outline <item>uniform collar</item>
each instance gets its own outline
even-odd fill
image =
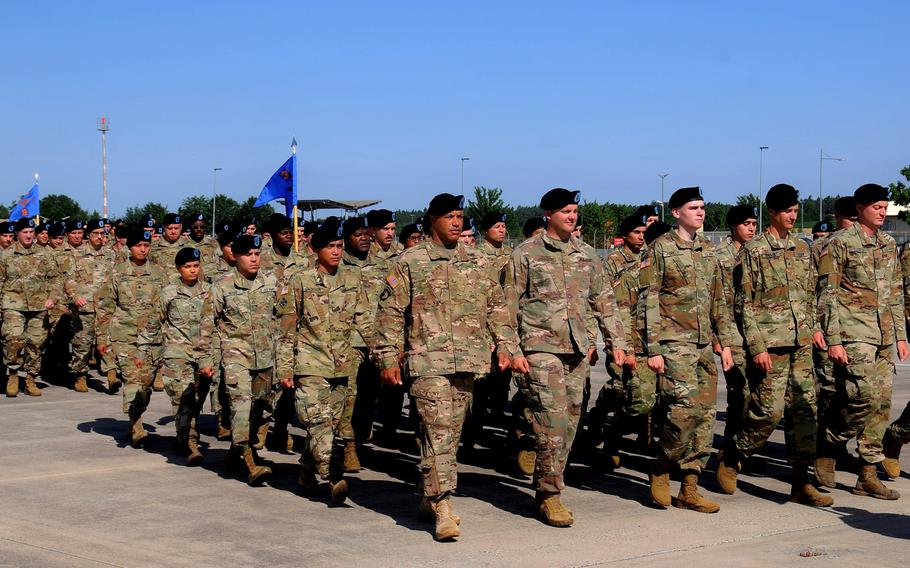
[[[253,280],[250,280],[240,274],[238,269],[235,266],[233,270],[233,284],[238,288],[247,290],[257,288],[261,286],[262,275],[258,274]]]
[[[675,227],[669,231],[670,238],[674,241],[679,249],[692,250],[702,250],[704,244],[703,240],[697,233],[693,241],[688,241],[680,237]]]
[[[780,239],[771,234],[770,228],[763,233],[763,235],[769,244],[772,250],[787,249],[794,249],[796,246],[795,238],[792,232],[789,232],[786,238]]]

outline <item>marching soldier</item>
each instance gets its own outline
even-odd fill
[[[179,250],[188,244],[189,239],[182,237],[183,226],[181,217],[174,213],[167,213],[158,229],[160,237],[153,242],[149,258],[154,263],[159,265],[174,283],[180,277],[171,270],[172,262]]]
[[[190,223],[189,228],[189,234],[186,239],[185,246],[200,250],[200,262],[210,262],[218,252],[218,245],[217,240],[212,237],[207,235],[206,228],[206,220],[204,215],[200,213],[196,213],[191,215],[188,219]]]

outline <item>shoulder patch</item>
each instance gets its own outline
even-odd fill
[[[647,256],[641,261],[640,265],[640,269],[644,269],[650,266],[650,258],[651,257]]]
[[[399,280],[393,274],[389,274],[386,279],[387,284],[393,289],[395,289],[399,284]]]

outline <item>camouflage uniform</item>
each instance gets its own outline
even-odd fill
[[[275,352],[274,339],[276,334],[275,313],[277,282],[274,275],[260,273],[252,280],[247,279],[235,269],[213,285],[211,294],[215,324],[213,342],[215,346],[216,360],[220,365],[230,401],[232,441],[235,446],[247,446],[250,442],[250,432],[257,430],[263,420],[263,415],[270,414],[270,399],[274,384],[273,369]]]
[[[70,363],[70,371],[78,375],[85,375],[89,370],[88,364],[94,350],[95,330],[95,296],[105,283],[106,278],[114,264],[114,253],[103,246],[96,250],[89,244],[71,252],[65,275],[66,281],[64,288],[71,305],[72,321],[72,359]],[[76,299],[85,299],[86,304],[80,308],[75,305]]]
[[[435,500],[443,499],[457,487],[456,454],[466,409],[470,402],[472,385],[475,377],[488,371],[491,343],[508,355],[518,350],[514,330],[510,325],[504,299],[493,268],[484,255],[459,243],[451,250],[431,240],[404,251],[389,275],[380,299],[376,325],[375,359],[380,369],[396,368],[404,355],[407,374],[412,378],[411,393],[416,399],[422,430],[420,470],[424,495]]]
[[[830,360],[827,353],[827,349],[820,349],[813,346],[813,366],[817,387],[817,443],[823,443],[827,426],[837,420],[836,416],[839,412],[836,406],[837,393],[834,375],[834,364]],[[813,242],[811,250],[813,268],[817,275],[823,261],[826,262],[831,235],[827,235]],[[819,329],[825,329],[825,308],[820,304],[826,297],[825,292],[826,278],[817,278],[816,289],[816,313],[817,325]]]
[[[184,448],[190,437],[197,439],[195,423],[209,389],[210,380],[199,376],[199,369],[214,368],[212,345],[213,321],[211,294],[211,284],[199,280],[193,287],[180,281],[165,287],[159,299],[159,317],[162,323],[163,343],[163,372],[164,388],[171,399],[178,444]]]
[[[622,321],[625,316],[618,309],[611,288],[605,284],[601,259],[591,255],[574,237],[564,243],[542,233],[525,241],[515,248],[508,267],[505,290],[513,323],[519,332],[521,356],[527,357],[531,372],[518,379],[530,411],[537,449],[534,478],[538,492],[559,493],[564,487],[563,475],[580,417],[586,376],[588,372],[588,349],[596,346],[598,326],[607,342],[617,349],[628,350],[627,337]]]
[[[698,473],[706,466],[711,449],[716,411],[717,373],[711,344],[717,339],[725,348],[735,343],[729,311],[724,298],[720,270],[714,247],[700,235],[692,241],[684,241],[674,229],[654,241],[646,258],[642,263],[638,318],[640,327],[645,331],[645,348],[648,356],[663,355],[665,367],[664,374],[658,377],[657,404],[655,422],[658,426],[659,447],[664,458],[679,465],[681,470]]]
[[[750,365],[749,373],[754,376],[751,399],[741,427],[736,433],[733,440],[738,454],[746,456],[752,455],[769,439],[782,417],[786,416],[785,437],[790,461],[807,467],[814,460],[817,430],[815,381],[812,372],[812,336],[815,330],[816,286],[817,277],[812,264],[808,245],[792,234],[781,240],[767,231],[744,246],[742,273],[742,291],[739,298],[746,344],[751,357],[767,352],[771,359],[772,369],[765,373]]]
[[[737,248],[729,235],[715,250],[721,273],[725,301],[735,324],[731,329],[733,344],[729,345],[733,357],[734,367],[724,373],[727,405],[724,432],[724,440],[729,442],[741,427],[751,396],[749,383],[747,379],[747,364],[743,338],[741,313],[736,301],[737,292],[741,292],[742,263],[743,247]]]
[[[158,304],[161,291],[167,284],[167,277],[160,267],[148,261],[139,267],[130,261],[116,263],[105,283],[100,288],[95,302],[96,310],[96,344],[107,346],[113,352],[119,372],[123,379],[123,412],[129,415],[131,421],[138,421],[149,403],[152,383],[160,366],[162,338]]]
[[[843,443],[858,435],[858,453],[865,462],[873,464],[883,460],[882,441],[890,416],[893,371],[892,354],[895,341],[907,341],[901,274],[894,238],[879,230],[870,238],[858,223],[849,229],[837,232],[832,236],[827,257],[820,267],[818,276],[826,278],[826,292],[824,300],[824,333],[828,346],[843,345],[849,361],[847,365],[835,365],[834,370],[838,393],[840,416],[837,424],[828,425],[825,443],[835,445]]]
[[[339,473],[339,462],[333,459],[334,438],[339,425],[347,383],[356,372],[357,360],[350,342],[353,330],[358,329],[369,338],[372,333],[373,311],[369,308],[356,272],[342,265],[334,275],[311,269],[292,275],[286,293],[281,296],[278,307],[278,332],[275,369],[279,379],[294,378],[296,389],[294,397],[298,420],[307,434],[307,450],[301,460],[304,468],[314,471],[324,479],[329,479],[331,464],[333,473]]]
[[[890,436],[893,440],[901,445],[910,444],[910,402],[908,402],[898,419],[891,423],[888,429],[888,433],[886,437]],[[910,248],[905,244],[902,248],[900,256],[900,263],[903,282],[903,288],[905,315],[905,326],[910,324]]]
[[[171,283],[175,283],[179,278],[179,273],[173,270],[176,255],[182,248],[190,246],[190,240],[182,236],[172,243],[162,236],[152,243],[148,259],[165,271]]]

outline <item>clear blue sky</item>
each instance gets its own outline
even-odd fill
[[[890,183],[910,161],[906,27],[910,14],[908,2],[426,2],[415,2],[141,2],[19,2],[5,5],[0,30],[0,195],[5,204],[30,187],[33,172],[40,171],[43,193],[67,193],[89,209],[101,207],[100,141],[94,121],[104,114],[112,120],[108,146],[112,215],[152,199],[176,207],[185,195],[211,193],[213,167],[222,167],[218,190],[240,200],[256,193],[287,156],[292,135],[300,141],[300,198],[381,198],[389,208],[421,208],[435,192],[460,190],[460,157],[467,156],[464,185],[500,186],[512,204],[535,204],[544,191],[556,185],[581,189],[585,199],[637,203],[659,198],[659,173],[668,172],[667,189],[700,184],[708,201],[731,201],[739,194],[758,191],[759,146],[765,144],[764,183],[791,182],[805,195],[818,193],[818,148],[847,162],[825,162],[825,193],[848,193],[864,182]]]

